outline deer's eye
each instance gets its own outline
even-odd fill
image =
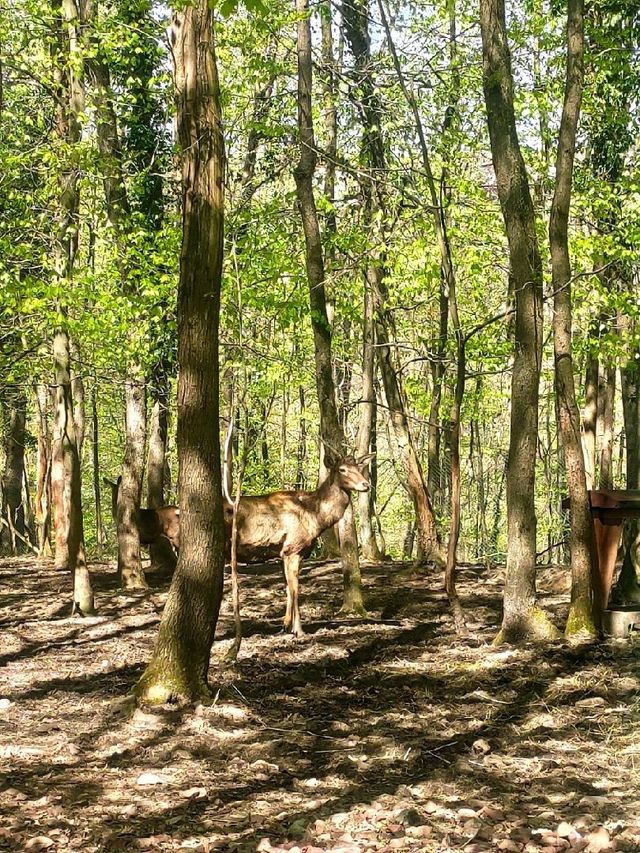
[[[339,472],[343,474],[344,474],[348,473],[348,469],[344,466],[342,466],[339,468]]]

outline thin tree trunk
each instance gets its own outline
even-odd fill
[[[621,392],[623,408],[625,442],[626,446],[626,489],[640,489],[640,372],[636,360],[630,360],[621,369]],[[626,589],[637,584],[637,576],[640,565],[640,526],[636,519],[627,523],[627,529],[625,533],[625,543],[630,559],[625,561],[618,585]],[[628,325],[631,321],[625,317],[619,325]]]
[[[213,39],[213,15],[206,0],[202,0],[173,14],[171,39],[175,68],[178,130],[183,156],[183,237],[178,304],[178,359],[179,363],[177,437],[179,460],[179,501],[181,509],[181,550],[150,663],[134,691],[140,699],[157,703],[178,699],[193,700],[209,692],[207,683],[211,649],[222,595],[224,562],[224,535],[220,460],[218,335],[223,244],[223,191],[224,157],[219,85]]]
[[[307,455],[306,409],[304,388],[301,384],[299,387],[299,402],[300,406],[298,447],[296,456],[297,464],[296,482],[295,489],[306,490],[306,478],[304,465]]]
[[[79,209],[78,170],[76,164],[65,164],[59,175],[59,205],[55,251],[56,285],[61,295],[57,308],[62,321],[54,333],[52,350],[54,378],[54,416],[52,440],[52,502],[55,508],[55,565],[71,572],[73,579],[73,611],[84,615],[94,613],[94,597],[85,557],[82,507],[80,462],[74,419],[71,368],[71,345],[66,326],[67,305],[62,300],[62,294],[66,299],[71,286],[78,245],[78,213]],[[79,70],[82,66],[79,39],[80,20],[74,0],[63,0],[59,6],[56,0],[52,8],[56,25],[56,43],[54,47],[54,72],[58,96],[55,132],[63,144],[72,148],[80,142],[80,119],[84,110],[84,92]]]
[[[415,448],[407,416],[402,384],[392,361],[391,342],[393,335],[393,321],[386,305],[387,299],[385,280],[386,273],[380,252],[377,257],[371,257],[366,275],[373,293],[378,363],[382,378],[386,399],[409,492],[412,498],[416,514],[419,562],[433,562],[441,566],[444,562],[434,513],[422,468]],[[367,0],[351,0],[340,4],[345,33],[355,60],[358,81],[357,90],[364,132],[362,153],[371,173],[361,179],[365,201],[366,218],[377,242],[383,247],[387,240],[381,224],[386,219],[384,196],[381,181],[370,176],[385,174],[386,164],[381,126],[381,108],[376,95],[371,69],[370,42],[368,30],[369,13]]]
[[[324,261],[313,187],[313,178],[316,162],[312,109],[312,72],[311,39],[308,0],[296,0],[298,52],[298,126],[300,141],[300,159],[294,171],[298,204],[305,237],[307,274],[309,287],[310,313],[314,339],[316,384],[320,414],[320,430],[322,439],[333,464],[336,451],[344,454],[345,438],[338,416],[332,368],[332,352],[331,331],[327,314]],[[352,512],[347,511],[339,524],[341,557],[343,574],[343,612],[365,614],[355,524]]]
[[[477,497],[477,504],[478,532],[476,544],[476,556],[480,556],[486,561],[488,543],[487,520],[486,516],[487,504],[485,485],[485,477],[479,420],[472,419],[470,425],[471,434],[470,441],[470,453],[473,476],[475,482]]]
[[[377,408],[374,380],[375,356],[375,331],[372,293],[369,284],[365,279],[364,315],[363,320],[362,390],[360,408],[360,418],[356,446],[358,457],[364,457],[373,451],[372,440]],[[372,523],[375,497],[372,493],[359,493],[358,498],[360,529],[360,536],[363,558],[369,562],[378,563],[383,559],[379,549]],[[373,467],[369,464],[369,470]]]
[[[59,479],[63,486],[63,499],[64,513],[57,526],[63,530],[65,567],[71,572],[74,580],[73,611],[85,616],[94,612],[94,597],[85,556],[81,497],[80,464],[76,442],[70,369],[70,348],[69,337],[64,329],[58,329],[55,334],[53,344],[54,377],[55,381],[55,404],[53,434],[53,444],[59,448],[56,460],[61,469]],[[56,567],[62,568],[59,558],[56,539]]]
[[[605,379],[604,386],[602,420],[602,440],[600,458],[600,470],[599,489],[613,489],[613,462],[612,458],[613,450],[614,421],[615,411],[616,369],[615,365],[604,368]]]
[[[96,540],[98,548],[98,553],[101,554],[102,549],[106,542],[106,535],[103,521],[102,510],[100,484],[99,447],[99,427],[97,403],[97,381],[94,375],[93,383],[91,387],[91,412],[92,434],[92,479],[95,508]]]
[[[597,481],[596,468],[596,449],[597,419],[599,404],[599,384],[598,380],[599,368],[599,362],[597,356],[591,352],[588,352],[585,380],[585,400],[582,419],[583,429],[583,435],[582,439],[587,487],[589,489],[593,489]]]
[[[49,559],[53,554],[51,539],[51,441],[48,422],[48,388],[40,383],[36,388],[37,422],[38,426],[37,435],[38,448],[36,465],[37,469],[35,511],[40,558]]]
[[[441,271],[440,281],[439,304],[439,323],[438,336],[432,348],[432,354],[430,358],[430,368],[432,380],[432,392],[427,433],[428,471],[427,487],[436,508],[442,508],[440,447],[441,439],[440,413],[445,372],[445,358],[448,333],[449,303],[448,292],[444,276]]]
[[[510,269],[516,306],[515,319],[515,347],[511,393],[510,443],[507,476],[507,508],[508,546],[502,627],[496,640],[513,642],[554,636],[558,633],[545,614],[537,607],[535,583],[536,564],[535,470],[538,422],[539,382],[542,348],[542,270],[535,228],[535,217],[526,170],[520,149],[515,121],[512,70],[506,31],[504,0],[480,0],[480,17],[483,51],[483,81],[492,153],[498,192],[509,243]]]
[[[550,217],[549,233],[554,301],[553,326],[556,392],[558,396],[559,424],[563,446],[567,484],[571,505],[570,547],[572,580],[570,608],[565,633],[569,636],[585,633],[594,634],[600,616],[597,607],[606,607],[606,602],[593,601],[594,568],[592,564],[592,525],[580,431],[580,415],[576,401],[573,371],[572,344],[571,268],[568,241],[568,223],[576,137],[581,105],[584,73],[584,0],[569,0],[567,27],[567,64],[564,102],[557,149],[555,188]]]
[[[130,357],[124,386],[125,408],[125,445],[121,487],[119,491],[117,520],[118,540],[118,576],[123,588],[143,588],[147,586],[141,562],[139,531],[134,519],[140,507],[144,469],[144,454],[146,430],[146,390],[143,370],[135,357]],[[132,238],[131,211],[123,173],[122,152],[110,81],[109,70],[102,57],[98,39],[94,35],[91,40],[92,50],[87,63],[91,74],[96,111],[96,125],[100,167],[102,173],[107,215],[115,234],[118,266],[122,292],[128,298],[135,299],[136,291],[132,278],[130,256]],[[130,349],[135,353],[136,345],[132,339]],[[130,332],[131,338],[136,333],[133,327]]]
[[[78,445],[78,454],[82,465],[83,446],[86,428],[85,403],[85,388],[80,366],[80,352],[79,347],[76,341],[71,340],[72,371],[71,376],[76,437]]]
[[[153,378],[152,393],[153,405],[149,428],[147,471],[147,505],[155,509],[165,505],[164,477],[166,465],[166,457],[169,411],[169,379],[166,371],[161,365],[157,365]],[[151,564],[152,568],[159,568],[164,574],[175,571],[176,556],[170,542],[165,538],[161,538],[149,546]]]
[[[450,480],[451,496],[451,520],[445,570],[445,584],[458,634],[466,631],[463,614],[455,584],[455,574],[460,525],[460,421],[465,385],[465,340],[459,320],[456,291],[456,279],[444,210],[436,186],[419,109],[413,93],[407,86],[395,47],[382,0],[377,0],[380,14],[396,72],[402,91],[413,114],[430,197],[433,223],[440,255],[441,275],[448,298],[449,313],[456,341],[456,355],[457,359],[456,384],[451,419],[451,476]],[[455,12],[452,4],[450,10],[452,65],[455,72]],[[458,106],[450,106],[452,112]]]

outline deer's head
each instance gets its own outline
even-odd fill
[[[346,491],[368,492],[370,488],[370,482],[367,476],[362,473],[362,467],[368,460],[372,456],[368,456],[362,459],[357,459],[352,456],[347,456],[339,460],[333,468],[334,480],[340,487]]]

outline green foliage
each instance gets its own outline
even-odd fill
[[[180,260],[181,200],[179,165],[172,136],[173,102],[170,59],[164,37],[168,9],[149,0],[101,3],[81,51],[109,65],[131,213],[125,247],[119,246],[106,214],[94,100],[88,80],[80,143],[63,142],[55,135],[57,82],[53,73],[57,34],[52,7],[37,0],[19,0],[0,9],[3,91],[0,123],[0,364],[3,387],[51,381],[50,342],[54,328],[64,320],[79,349],[75,367],[98,392],[101,465],[116,475],[122,452],[122,384],[134,353],[150,376],[159,365],[176,375],[176,294]],[[292,172],[298,157],[294,4],[265,0],[220,0],[214,3],[227,158],[225,259],[221,327],[222,384],[233,380],[242,428],[239,451],[246,447],[245,491],[254,492],[296,484],[300,454],[308,484],[315,481],[318,461],[315,373],[304,250]],[[490,160],[482,91],[476,3],[456,2],[456,50],[450,43],[451,2],[390,4],[393,32],[405,77],[417,102],[445,212],[456,271],[460,320],[467,342],[467,392],[462,411],[463,507],[462,556],[476,557],[482,547],[498,558],[506,548],[503,476],[509,428],[511,333],[508,294],[508,253]],[[354,442],[358,424],[364,271],[369,257],[385,258],[389,309],[397,341],[392,355],[402,375],[414,437],[423,463],[434,387],[432,372],[440,337],[440,264],[415,122],[399,84],[381,28],[372,23],[372,63],[388,168],[382,183],[386,213],[366,228],[359,81],[349,52],[337,50],[339,20],[333,22],[338,143],[335,198],[326,196],[328,75],[320,49],[318,11],[328,17],[332,3],[312,9],[315,66],[314,117],[319,150],[315,189],[326,258],[326,289],[334,314],[332,324],[336,376],[342,384],[348,436]],[[571,222],[575,347],[580,372],[589,351],[608,363],[622,364],[639,350],[640,309],[634,289],[640,232],[640,183],[634,142],[638,133],[637,11],[618,0],[589,5],[587,75]],[[510,37],[516,81],[519,130],[536,203],[540,241],[544,247],[564,78],[564,7],[536,0],[510,7]],[[544,350],[537,501],[540,550],[561,540],[564,530],[559,505],[564,489],[555,422],[551,342]],[[398,557],[412,509],[402,488],[382,392],[378,414],[379,506],[390,552]],[[78,171],[80,207],[76,220],[78,250],[71,280],[58,278],[55,266],[61,179],[72,167]],[[443,486],[448,472],[447,429],[455,371],[455,348],[450,335],[444,346],[445,373],[441,417]],[[471,464],[471,419],[480,434],[485,507],[478,506],[478,483]],[[93,535],[89,455],[85,451],[83,475],[87,534]],[[130,271],[130,293],[123,293],[120,271],[123,261]],[[622,333],[613,320],[618,314],[630,319]],[[441,510],[443,524],[449,520],[445,487]],[[490,542],[479,540],[483,512]],[[175,440],[172,426],[169,457],[175,468]]]

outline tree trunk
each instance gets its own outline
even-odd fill
[[[506,32],[504,0],[480,0],[480,16],[483,51],[483,81],[493,161],[499,198],[508,238],[511,276],[515,298],[515,347],[511,393],[510,443],[507,476],[507,511],[508,545],[502,627],[495,641],[515,642],[555,636],[558,632],[536,604],[535,576],[536,570],[535,466],[537,443],[539,382],[542,348],[542,270],[535,228],[535,217],[526,170],[519,145],[514,112],[511,61]]]
[[[576,401],[573,371],[572,340],[571,270],[568,241],[568,223],[576,137],[581,107],[584,72],[584,0],[569,0],[567,28],[567,66],[564,103],[558,141],[555,186],[550,218],[549,233],[554,301],[553,327],[556,393],[558,397],[559,423],[563,446],[567,484],[571,505],[570,547],[572,580],[570,608],[565,633],[569,636],[586,633],[594,635],[600,616],[593,603],[592,525],[580,431],[580,415]]]
[[[39,557],[47,559],[53,556],[51,540],[51,441],[48,422],[48,388],[41,384],[36,387],[36,401],[38,416],[37,421],[38,425],[37,438],[38,443],[35,512]]]
[[[71,377],[74,413],[74,419],[79,458],[82,465],[82,457],[86,427],[85,406],[85,389],[80,366],[80,353],[78,345],[76,341],[70,340],[71,347],[72,367]]]
[[[144,457],[146,430],[146,387],[137,365],[131,363],[129,377],[125,382],[125,453],[123,462],[121,486],[118,492],[117,521],[118,549],[118,576],[121,586],[126,589],[146,588],[147,584],[142,567],[140,549],[140,534],[135,519],[140,506],[144,471]]]
[[[360,418],[356,446],[358,456],[363,457],[373,451],[372,438],[377,409],[374,379],[375,357],[375,331],[371,288],[365,279],[364,317],[363,323],[362,388],[360,408]],[[382,559],[373,527],[374,503],[375,497],[373,487],[370,493],[359,493],[358,498],[360,529],[360,536],[363,559],[378,564]]]
[[[599,489],[613,489],[613,460],[612,462],[615,406],[616,370],[615,365],[605,367],[604,372],[605,379],[603,391],[602,426],[602,435],[600,457],[600,468]]]
[[[169,413],[169,380],[165,370],[160,366],[154,371],[152,391],[153,404],[149,430],[147,472],[147,505],[152,508],[158,508],[165,505],[164,475],[165,471]],[[157,542],[150,544],[151,567],[168,573],[175,570],[176,556],[170,543],[164,538],[160,538]]]
[[[440,412],[445,371],[445,359],[448,330],[449,304],[448,292],[444,276],[441,270],[439,300],[439,323],[438,336],[432,347],[432,353],[430,357],[430,366],[432,381],[432,392],[427,433],[428,473],[427,486],[436,508],[442,509],[440,448],[441,440]]]
[[[81,495],[80,464],[76,442],[70,369],[70,348],[69,337],[64,329],[58,329],[55,334],[53,344],[54,379],[55,383],[55,405],[53,431],[53,444],[57,449],[54,462],[60,467],[59,476],[55,479],[63,485],[61,497],[63,512],[56,522],[56,536],[59,529],[62,534],[64,566],[59,559],[58,542],[56,538],[56,567],[70,570],[74,579],[73,611],[85,616],[94,612],[94,598],[85,557]]]
[[[124,388],[125,404],[125,442],[121,489],[119,491],[117,520],[118,542],[118,577],[123,588],[143,588],[147,586],[141,562],[139,532],[134,519],[140,507],[144,469],[144,451],[146,428],[146,391],[143,371],[135,356],[130,356]],[[131,272],[130,256],[132,240],[131,210],[123,172],[122,151],[110,80],[109,70],[102,57],[100,45],[96,36],[92,35],[92,51],[88,63],[93,85],[93,91],[96,108],[96,125],[100,168],[102,173],[107,215],[115,235],[118,267],[122,291],[125,296],[135,301],[136,289]],[[138,344],[132,339],[136,331],[132,328],[129,349],[133,354]]]
[[[377,257],[371,257],[366,275],[373,293],[378,361],[389,411],[410,495],[414,504],[416,515],[419,562],[433,562],[440,566],[444,563],[433,510],[424,475],[414,444],[406,413],[404,395],[400,379],[393,365],[391,350],[393,323],[386,304],[385,268],[379,251]],[[371,69],[370,42],[368,28],[369,13],[367,0],[354,0],[340,4],[345,33],[355,60],[358,83],[356,88],[363,125],[363,158],[371,171],[361,179],[365,201],[364,211],[367,222],[380,246],[385,246],[386,239],[381,223],[386,220],[382,181],[372,177],[386,173],[386,163],[381,126],[381,106],[377,100]]]
[[[316,162],[312,109],[312,60],[308,0],[295,0],[298,19],[298,123],[300,142],[300,159],[294,171],[298,204],[305,238],[307,275],[309,287],[310,313],[314,340],[316,385],[320,412],[320,430],[325,449],[333,465],[336,453],[344,453],[345,443],[344,432],[339,422],[332,368],[332,353],[331,332],[326,306],[324,261],[313,187],[313,178]],[[347,511],[340,522],[340,547],[343,575],[343,613],[365,614],[362,591],[354,513]]]
[[[5,465],[2,477],[3,515],[5,521],[0,532],[0,539],[10,546],[11,551],[15,554],[23,551],[26,537],[25,509],[22,498],[22,489],[25,469],[24,450],[26,419],[26,398],[20,388],[13,392],[6,394],[3,403],[3,445]]]
[[[96,540],[98,548],[98,553],[101,554],[102,548],[106,542],[106,537],[102,513],[100,482],[99,449],[99,428],[97,404],[97,381],[94,375],[93,383],[91,387],[91,411],[92,433],[92,479],[95,507]]]
[[[178,131],[183,157],[183,235],[178,303],[178,359],[179,365],[177,435],[179,462],[179,501],[181,509],[181,549],[151,661],[135,690],[140,700],[161,703],[171,700],[193,700],[209,692],[207,682],[211,650],[222,595],[224,562],[224,535],[220,460],[218,335],[223,245],[223,200],[224,154],[219,86],[213,39],[213,15],[206,0],[201,0],[173,15],[170,37],[175,67]]]
[[[621,390],[623,409],[626,450],[626,489],[640,489],[640,370],[635,360],[630,360],[621,369]],[[640,565],[640,525],[637,520],[628,521],[625,533],[625,544],[630,559],[625,561],[618,584],[626,590],[637,585],[637,576]],[[626,318],[625,323],[629,322]]]
[[[94,597],[85,557],[81,492],[81,472],[74,418],[71,369],[71,345],[66,326],[67,304],[62,300],[69,298],[78,243],[78,214],[79,210],[78,169],[75,163],[64,163],[59,175],[59,203],[55,252],[56,286],[61,295],[57,307],[63,323],[55,330],[52,347],[54,378],[54,415],[51,459],[52,502],[55,512],[55,563],[58,568],[70,571],[73,577],[73,611],[84,615],[94,612]],[[55,131],[62,144],[72,148],[80,142],[80,119],[84,110],[84,93],[80,70],[82,66],[79,39],[80,22],[74,0],[55,0],[52,9],[56,25],[54,51],[54,74],[58,98]]]
[[[587,488],[592,490],[597,482],[596,465],[596,449],[597,419],[599,404],[599,384],[598,380],[599,370],[599,360],[590,350],[587,355],[587,362],[585,380],[585,399],[582,422],[583,426],[583,438],[582,438]]]
[[[487,562],[488,535],[486,511],[487,511],[487,493],[485,487],[485,474],[479,420],[472,419],[470,424],[471,434],[470,456],[477,497],[477,503],[478,533],[476,541],[476,557],[480,557]]]

